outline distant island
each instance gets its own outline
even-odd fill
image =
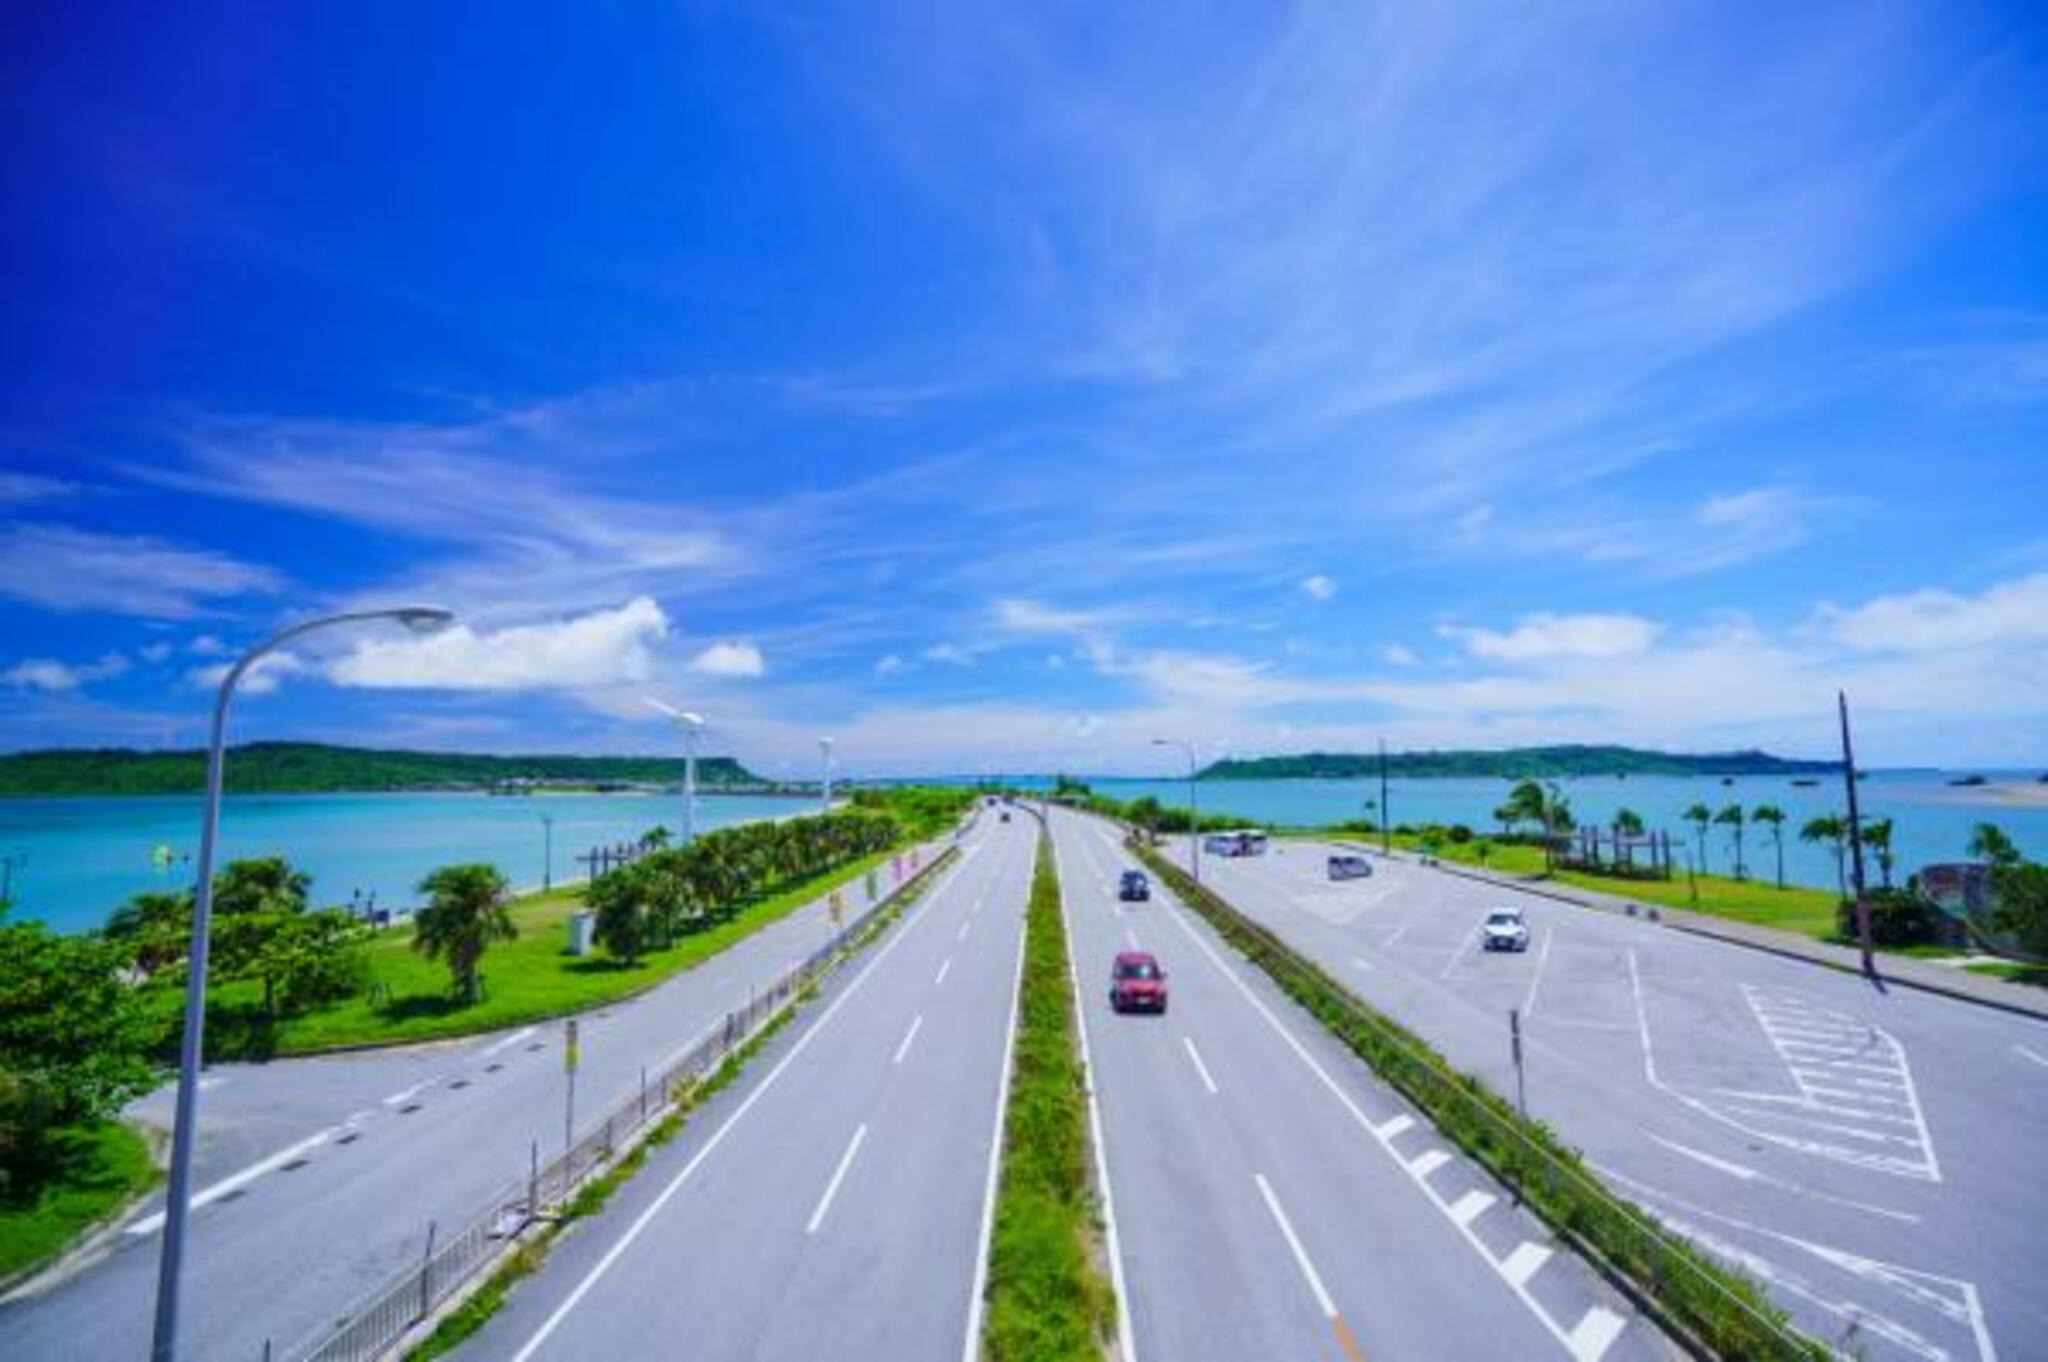
[[[225,787],[232,793],[287,793],[473,791],[518,794],[541,788],[612,790],[679,785],[683,777],[683,759],[667,756],[494,755],[375,749],[297,742],[256,742],[229,748]],[[205,754],[202,750],[44,749],[0,755],[0,797],[194,794],[204,786]],[[785,787],[754,774],[729,757],[701,757],[696,764],[699,786],[721,792],[773,792]]]
[[[1388,753],[1385,759],[1388,775],[1412,778],[1497,777],[1512,779],[1631,776],[1636,775],[1711,777],[1839,774],[1840,762],[1789,759],[1754,750],[1704,754],[1680,754],[1604,745],[1562,745],[1494,750],[1453,750]],[[1375,753],[1310,753],[1293,755],[1217,761],[1198,772],[1203,780],[1356,779],[1378,776],[1381,758]]]

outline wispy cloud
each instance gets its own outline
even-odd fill
[[[69,692],[98,681],[120,676],[129,670],[130,663],[124,655],[114,651],[88,663],[71,664],[48,658],[25,659],[0,672],[0,684],[16,689],[50,692]]]
[[[208,550],[184,547],[151,536],[110,534],[55,524],[21,524],[0,529],[0,595],[61,611],[96,611],[163,619],[187,619],[203,614],[219,602],[277,592],[284,578],[272,569]]]

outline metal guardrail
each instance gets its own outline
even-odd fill
[[[1480,1161],[1580,1250],[1629,1285],[1650,1310],[1699,1350],[1718,1357],[1809,1359],[1828,1355],[1824,1346],[1781,1319],[1763,1296],[1751,1301],[1705,1260],[1700,1251],[1609,1191],[1596,1177],[1529,1135],[1506,1103],[1362,1001],[1321,967],[1166,858],[1143,852],[1186,905],[1207,918],[1228,940],[1341,1037],[1347,1027],[1365,1034],[1381,1058],[1367,1060],[1380,1076],[1405,1095],[1451,1139]]]
[[[825,980],[861,946],[881,915],[920,890],[951,858],[951,846],[929,843],[910,852],[911,870],[803,961],[792,967],[662,1072],[646,1077],[637,1096],[620,1103],[593,1124],[570,1147],[508,1185],[450,1239],[440,1240],[431,1224],[423,1258],[362,1299],[310,1345],[284,1354],[301,1362],[377,1362],[512,1245],[534,1223],[555,1214],[645,1126],[660,1119],[806,989]],[[916,865],[919,853],[939,848],[923,866]]]

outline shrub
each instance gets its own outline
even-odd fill
[[[1880,889],[1867,892],[1873,944],[1890,947],[1931,943],[1937,939],[1938,910],[1914,890]],[[1856,910],[1853,903],[1842,903],[1837,910],[1837,931],[1842,936],[1852,940],[1857,938]]]

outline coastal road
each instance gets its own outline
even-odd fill
[[[1418,865],[1375,857],[1373,878],[1332,884],[1325,875],[1326,845],[1287,841],[1263,858],[1202,858],[1205,882],[1500,1093],[1514,1094],[1507,1013],[1523,1017],[1529,1109],[1584,1152],[1617,1189],[1761,1280],[1809,1332],[1877,1359],[1984,1359],[2048,1355],[2048,1294],[2040,1289],[2040,1264],[2048,1255],[2048,1179],[2038,1174],[2048,1116],[2048,1024],[1897,986],[1881,992],[1858,977]],[[1477,924],[1491,906],[1522,908],[1534,935],[1527,954],[1488,954],[1478,948]]]
[[[1102,821],[1057,811],[1053,823],[1081,996],[1126,1320],[1125,1360],[1440,1358],[1486,1357],[1600,1359],[1676,1357],[1676,1349],[1372,1074],[1156,884],[1150,903],[1119,904],[1116,878],[1134,864]],[[1111,958],[1128,948],[1153,952],[1169,973],[1171,1008],[1164,1017],[1115,1015],[1106,1001]]]
[[[1038,824],[1020,813],[1007,825],[984,817],[961,862],[754,1061],[738,1083],[696,1114],[678,1139],[657,1151],[602,1214],[559,1243],[539,1273],[519,1286],[461,1355],[522,1361],[673,1354],[709,1359],[959,1359],[979,1332],[975,1310],[1021,955],[1023,918]]]
[[[562,1148],[565,1098],[560,1021],[470,1039],[350,1055],[211,1067],[204,1076],[194,1182],[198,1206],[188,1241],[184,1295],[186,1353],[210,1359],[258,1359],[267,1340],[283,1351],[307,1341],[359,1298],[420,1257],[432,1224],[444,1230],[465,1223],[527,1170],[535,1147],[546,1157]],[[761,988],[830,937],[834,929],[822,898],[642,995],[582,1017],[577,1127],[638,1094],[644,1070],[657,1073]],[[0,1305],[0,1354],[13,1362],[136,1358],[147,1354],[160,1241],[161,1196],[138,1209],[97,1259],[52,1285],[25,1288]],[[175,1085],[168,1085],[135,1107],[139,1118],[166,1127]],[[858,881],[846,890],[849,916],[866,903]]]

